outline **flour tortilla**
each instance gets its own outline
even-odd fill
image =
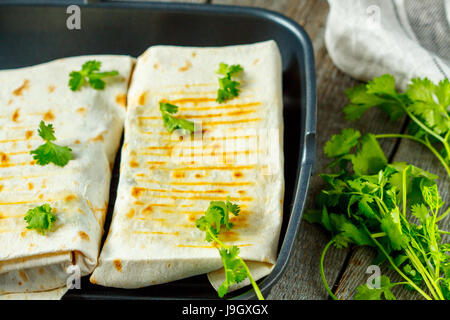
[[[67,291],[66,284],[69,276],[77,272],[66,269],[71,266],[78,268],[80,275],[90,274],[96,265],[108,201],[111,172],[115,155],[119,145],[126,113],[126,93],[134,62],[132,57],[103,55],[66,58],[31,67],[0,71],[0,105],[3,110],[0,119],[0,299],[42,299],[59,298]],[[33,157],[29,152],[45,142],[37,134],[40,120],[53,124],[57,144],[71,147],[74,157],[64,168],[52,164],[42,166],[35,164]],[[81,69],[82,64],[89,60],[102,61],[101,71],[118,70],[119,76],[106,79],[106,89],[99,91],[86,86],[74,93],[68,86],[69,72]],[[28,230],[24,217],[29,209],[47,203],[55,210],[57,220],[45,237],[34,230]]]
[[[195,220],[203,215],[211,200],[226,200],[227,196],[242,207],[240,215],[231,219],[235,226],[221,238],[226,244],[239,246],[241,257],[248,262],[257,279],[268,274],[275,263],[282,216],[284,189],[282,141],[283,133],[282,106],[282,70],[280,54],[274,40],[255,44],[215,48],[160,46],[151,47],[138,58],[130,87],[119,186],[111,227],[99,259],[99,264],[90,279],[93,284],[122,288],[135,288],[164,283],[208,272],[212,284],[217,288],[223,280],[222,263],[216,248],[206,241],[204,233],[196,228]],[[169,134],[163,125],[158,103],[163,100],[179,106],[178,116],[202,124],[202,130],[197,130],[196,135],[203,135],[203,146],[189,145],[189,135],[181,142],[178,133]],[[221,62],[241,65],[245,71],[239,77],[242,91],[238,97],[221,104],[216,102],[219,75],[215,72]]]

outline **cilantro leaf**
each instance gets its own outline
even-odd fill
[[[379,282],[380,280],[380,288],[371,288],[365,283],[357,287],[357,292],[354,297],[355,300],[381,300],[383,295],[386,300],[397,300],[391,290],[391,288],[396,284],[391,284],[390,279],[386,276],[381,276]]]
[[[343,129],[339,135],[333,135],[331,139],[325,144],[324,151],[325,155],[329,158],[338,157],[349,153],[352,148],[358,145],[361,134],[358,130],[353,129],[349,128],[347,129]]]
[[[161,102],[159,103],[160,107],[160,111],[162,112],[166,112],[170,114],[174,114],[178,112],[178,106],[169,103],[163,102]]]
[[[234,65],[228,66],[230,65],[224,63],[220,63],[217,73],[225,76],[219,79],[219,88],[217,93],[217,97],[216,102],[221,103],[238,96],[240,91],[239,87],[240,83],[237,81],[232,80],[232,75],[236,76],[244,70],[240,65]]]
[[[117,76],[119,74],[118,71],[99,72],[101,65],[101,61],[91,60],[83,63],[81,70],[77,71],[72,71],[69,75],[69,80],[68,84],[71,90],[74,91],[80,90],[83,85],[87,82],[93,88],[97,90],[103,90],[105,87],[105,83],[102,78]]]
[[[195,131],[195,125],[193,122],[180,118],[173,117],[171,114],[178,112],[178,107],[174,105],[163,102],[159,103],[163,121],[165,127],[171,134],[175,130],[180,129],[185,130],[191,133]]]
[[[373,107],[377,107],[381,109],[390,116],[391,120],[395,120],[404,115],[404,111],[401,107],[406,100],[405,95],[398,94],[395,89],[395,81],[393,77],[389,75],[384,75],[374,79],[366,84],[360,84],[350,89],[346,90],[346,95],[350,102],[343,110],[346,116],[346,119],[351,121],[359,119],[366,111]]]
[[[400,213],[397,206],[397,208],[389,213],[389,214],[382,218],[381,223],[381,229],[386,233],[390,240],[392,248],[395,250],[399,250],[406,247],[408,243],[407,236],[403,234],[401,225],[400,220]]]
[[[28,224],[27,229],[36,229],[36,231],[44,235],[47,231],[51,229],[52,223],[56,221],[56,217],[52,213],[52,209],[49,204],[44,204],[28,210],[27,215],[23,218]]]
[[[38,135],[42,138],[47,141],[55,141],[56,139],[56,137],[54,135],[54,129],[52,124],[45,125],[44,121],[41,121],[39,127],[38,131]]]
[[[221,298],[227,293],[230,286],[236,283],[242,282],[243,280],[247,278],[247,272],[244,265],[242,260],[238,256],[240,250],[237,246],[233,246],[229,248],[223,248],[219,249],[219,253],[221,257],[224,268],[225,274],[225,280],[221,285],[218,290],[218,294]]]
[[[387,164],[387,159],[384,153],[374,135],[369,134],[362,137],[361,142],[361,149],[357,153],[352,159],[353,168],[354,172],[358,175],[374,174],[383,169]]]
[[[58,166],[64,167],[69,161],[73,159],[72,151],[69,147],[57,145],[50,141],[56,140],[54,134],[54,130],[52,124],[45,125],[44,121],[41,121],[38,133],[46,142],[42,145],[35,149],[29,152],[33,155],[33,159],[37,160],[37,165],[46,165],[52,163]]]

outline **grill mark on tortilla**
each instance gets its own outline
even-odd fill
[[[146,94],[148,93],[144,92],[139,96],[139,97],[138,101],[139,105],[145,105],[146,101]]]
[[[116,103],[123,106],[124,107],[126,107],[127,103],[127,94],[118,94],[116,97]]]
[[[216,246],[212,245],[192,245],[180,244],[175,245],[178,247],[193,248],[216,248]],[[252,244],[238,244],[237,247],[247,247],[252,246]]]
[[[156,164],[160,165],[162,164],[166,164],[166,162],[164,161],[148,161],[145,163],[150,164]]]
[[[50,175],[50,171],[49,173],[40,174],[38,175],[20,176],[12,176],[0,177],[0,180],[5,180],[18,179],[22,179],[24,180],[34,178],[46,177],[50,176]],[[57,176],[62,174],[59,172],[54,172],[51,176]]]
[[[243,139],[258,138],[258,136],[254,135],[247,135],[246,136],[242,136],[220,137],[207,137],[202,139],[201,141],[206,141],[227,140],[234,140]],[[202,148],[205,149],[214,148],[214,145],[199,145],[201,146],[193,145],[185,145],[181,144],[176,146],[177,149],[198,149]],[[174,146],[147,146],[145,147],[139,149],[141,150],[169,150],[174,148]],[[193,143],[194,143],[198,140],[194,140]]]
[[[28,280],[28,278],[26,274],[23,270],[21,270],[18,272],[20,277],[21,277],[24,282],[27,282]]]
[[[44,114],[43,116],[43,120],[47,121],[51,121],[55,119],[55,117],[51,111],[50,109],[49,111]]]
[[[257,122],[261,120],[260,118],[252,118],[250,119],[231,120],[227,121],[219,121],[203,122],[202,124],[203,126],[220,125],[234,124],[252,122]]]
[[[250,165],[246,166],[213,166],[193,167],[188,167],[172,169],[175,170],[209,170],[207,171],[216,170],[248,170],[253,169],[257,166],[255,165]]]
[[[0,140],[0,143],[5,143],[16,142],[20,141],[35,140],[41,140],[37,138],[33,139],[22,138],[18,138],[16,139],[10,139]]]
[[[78,233],[81,239],[87,241],[91,240],[90,239],[89,235],[86,233],[82,231],[79,231]]]
[[[193,107],[183,107],[182,110],[190,110],[201,111],[227,109],[233,109],[235,108],[240,109],[244,108],[253,107],[261,105],[261,103],[259,102],[249,102],[251,103],[235,104],[223,105],[213,106]]]
[[[195,196],[190,197],[182,196],[173,196],[159,195],[158,198],[166,198],[177,200],[175,199],[192,200],[208,200],[210,201],[223,200],[223,201],[228,199],[228,197],[217,197]],[[147,192],[151,190],[149,188],[137,187],[133,187],[132,192],[132,196],[136,198],[138,198],[142,196],[140,195]],[[254,200],[252,197],[229,197],[230,201],[250,202]]]
[[[35,164],[36,162],[36,160],[31,161],[19,163],[2,163],[0,164],[0,168],[10,167],[21,166],[31,166]]]
[[[220,193],[225,194],[223,193],[228,193],[227,191],[219,189],[211,190],[184,190],[172,189],[168,190],[164,189],[156,189],[146,188],[145,187],[146,191],[159,192],[163,193],[165,192],[184,193],[190,193],[194,194],[199,193]]]
[[[255,183],[253,182],[248,181],[240,182],[226,182],[208,181],[186,182],[181,182],[171,181],[167,182],[154,180],[146,179],[136,179],[137,181],[141,181],[150,183],[163,184],[171,185],[175,185],[202,186],[208,185],[227,186],[231,186],[229,187],[240,186],[252,185]]]
[[[117,271],[122,272],[122,264],[120,260],[121,259],[117,259],[113,261],[113,264]]]
[[[34,125],[33,127],[30,125],[26,126],[13,126],[5,128],[3,129],[6,130],[20,130],[34,128]]]
[[[178,71],[183,72],[187,71],[192,65],[192,63],[188,60],[186,60],[186,62],[184,66],[179,68]]]
[[[179,232],[170,232],[152,231],[133,231],[134,234],[138,234],[151,235],[155,234],[156,235],[173,235],[178,236],[179,234]]]
[[[205,114],[201,115],[201,114],[196,115],[192,114],[183,114],[179,115],[183,118],[188,119],[200,119],[217,118],[215,117],[220,118],[228,116],[236,116],[250,114],[256,112],[256,109],[250,109],[252,110],[238,111],[234,111],[225,113],[221,113]],[[139,116],[138,119],[141,120],[161,120],[161,116]]]
[[[12,116],[12,121],[17,122],[18,122],[18,119],[20,115],[19,112],[20,108],[19,108],[15,110]]]
[[[206,102],[215,102],[216,100],[216,98],[206,97],[201,97],[197,98],[182,98],[170,100],[164,100],[162,101],[167,102],[173,104],[179,104],[192,103],[196,105],[196,104]]]
[[[21,96],[23,92],[29,88],[29,83],[31,82],[27,79],[25,79],[22,85],[13,91],[13,95],[17,96]]]

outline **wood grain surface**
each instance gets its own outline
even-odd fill
[[[354,127],[365,133],[399,133],[404,131],[406,118],[395,122],[391,122],[386,115],[376,109],[365,114],[362,119],[352,124],[343,119],[342,108],[347,102],[343,91],[359,82],[336,68],[328,55],[324,40],[324,33],[329,6],[326,0],[213,0],[201,1],[194,1],[213,4],[254,6],[279,12],[298,22],[308,33],[314,46],[318,104],[317,123],[317,157],[316,172],[323,172],[327,161],[322,152],[325,142],[344,127]],[[320,227],[303,222],[295,242],[294,251],[286,271],[280,280],[273,288],[268,299],[329,299],[319,275],[319,261],[322,250],[331,237]],[[340,299],[352,299],[357,286],[365,282],[369,275],[365,273],[376,253],[370,248],[339,250],[333,248],[328,251],[325,263],[325,273],[329,284]],[[442,177],[446,177],[445,171],[433,156],[421,146],[413,142],[394,139],[386,139],[380,142],[390,161],[407,161]],[[320,179],[315,175],[312,180],[308,197],[307,207],[313,207],[315,197],[323,185]],[[441,179],[439,186],[444,201],[449,202],[449,180]],[[418,295],[413,294],[403,289],[395,291],[400,299],[421,299]],[[441,224],[449,225],[450,215]],[[391,270],[381,270],[386,274],[392,274]]]

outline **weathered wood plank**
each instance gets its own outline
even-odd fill
[[[450,200],[450,181],[444,169],[436,158],[423,146],[409,140],[403,139],[400,144],[398,150],[395,155],[393,161],[402,161],[407,162],[438,175],[440,177],[438,185],[443,200],[448,204]],[[356,291],[357,286],[365,282],[369,275],[365,273],[368,267],[375,256],[375,251],[369,248],[358,248],[353,254],[350,259],[349,264],[342,277],[339,283],[336,294],[340,299],[350,299]],[[397,286],[394,292],[398,299],[421,299],[422,297],[418,294],[407,290],[402,286]],[[394,271],[390,270],[385,265],[381,272],[390,277],[392,281],[404,281]],[[447,230],[450,223],[450,215],[443,219],[439,224],[442,229]],[[448,239],[448,236],[443,239]]]
[[[316,63],[318,107],[317,135],[317,155],[316,172],[323,172],[328,161],[324,157],[322,152],[325,142],[334,134],[338,133],[342,128],[353,126],[364,132],[399,132],[403,122],[391,123],[387,121],[387,117],[380,112],[365,116],[358,122],[353,125],[345,121],[341,111],[346,102],[344,91],[358,82],[339,71],[333,64],[327,53],[324,41],[324,29],[329,6],[326,1],[308,0],[304,1],[290,0],[265,1],[261,0],[232,1],[226,0],[214,0],[213,3],[254,6],[261,7],[280,12],[293,19],[305,28],[313,42]],[[319,227],[304,222],[301,226],[294,247],[290,263],[281,279],[274,287],[268,299],[326,299],[328,296],[322,284],[318,268],[320,259],[321,251],[329,240],[327,233]],[[325,263],[325,271],[328,281],[332,285],[336,281],[348,253],[346,250],[337,250],[333,248],[328,251]],[[321,179],[314,175],[310,188],[307,207],[313,207],[313,200],[323,186]],[[383,141],[382,147],[389,155],[393,149],[395,141]]]

